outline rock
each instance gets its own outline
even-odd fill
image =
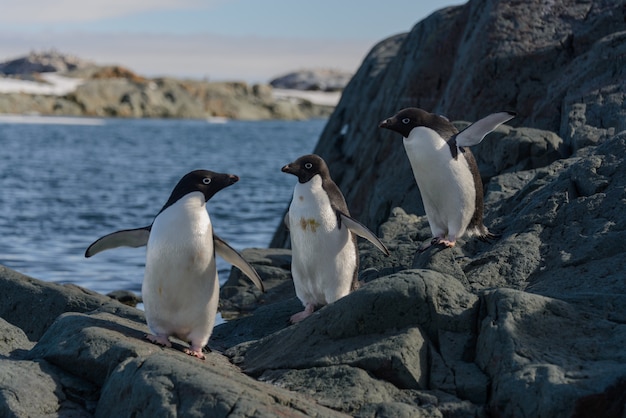
[[[388,38],[372,48],[347,86],[315,149],[327,162],[333,177],[344,194],[352,215],[374,230],[388,218],[393,207],[401,207],[408,213],[423,214],[419,197],[399,135],[378,129],[378,122],[405,107],[414,106],[447,116],[451,120],[474,121],[490,113],[502,110],[516,111],[518,116],[508,123],[513,127],[529,127],[534,131],[521,133],[522,139],[532,137],[536,145],[524,144],[517,150],[508,147],[508,153],[530,152],[523,168],[537,167],[566,156],[586,144],[595,144],[625,129],[623,122],[626,118],[621,102],[626,90],[624,82],[623,26],[624,12],[619,4],[599,0],[585,3],[568,0],[547,3],[537,0],[516,4],[495,0],[473,0],[462,6],[443,9],[418,23],[409,33]],[[494,168],[499,159],[494,155],[485,176],[501,174]],[[272,246],[285,246],[282,230],[272,242]],[[513,169],[507,157],[501,170]],[[545,131],[551,131],[557,137],[547,137]]]
[[[477,297],[467,293],[457,281],[444,275],[423,270],[407,270],[400,273],[373,281],[335,303],[325,306],[306,321],[283,329],[257,341],[246,342],[231,348],[225,352],[249,374],[291,388],[301,388],[305,393],[342,411],[353,414],[369,403],[385,403],[404,399],[406,408],[415,412],[420,406],[419,402],[406,400],[412,397],[402,390],[414,391],[449,390],[443,378],[438,385],[426,372],[434,367],[440,368],[442,374],[452,376],[455,369],[461,369],[471,354],[460,348],[453,352],[438,353],[442,332],[447,332],[446,338],[466,346],[478,311]],[[378,398],[337,396],[348,387],[363,394],[369,391],[385,393]],[[475,378],[458,377],[460,387],[467,387],[467,391],[476,390]],[[477,408],[456,398],[458,405],[464,404],[463,413],[476,412]],[[380,388],[373,389],[372,377],[378,378]],[[339,407],[340,399],[351,399]],[[302,386],[304,377],[311,385]],[[277,316],[275,322],[286,320]],[[475,367],[474,372],[482,373]]]
[[[626,355],[623,350],[626,339],[626,325],[608,321],[588,311],[562,301],[509,289],[499,289],[485,293],[486,315],[482,320],[477,343],[477,363],[492,379],[491,410],[500,416],[572,416],[574,404],[572,400],[584,394],[606,387],[626,375]],[[529,402],[529,388],[542,400]],[[559,330],[557,339],[554,333]]]
[[[107,296],[124,304],[132,307],[136,307],[138,303],[142,303],[142,298],[133,292],[125,290],[119,290],[108,293]]]
[[[0,356],[4,356],[8,357],[19,350],[27,351],[34,345],[28,338],[24,332],[19,328],[0,318]]]
[[[313,90],[318,91],[338,91],[343,90],[352,77],[352,73],[337,70],[327,69],[318,69],[316,70],[302,70],[288,73],[273,79],[269,83],[272,87],[282,89],[290,89],[310,91]]]
[[[77,57],[60,53],[54,50],[48,51],[32,52],[27,56],[10,60],[0,63],[0,73],[10,75],[29,75],[33,73],[52,72],[65,72],[83,68],[93,66],[91,62],[80,59]]]
[[[60,376],[59,371],[53,366],[44,361],[36,362],[0,359],[0,366],[2,371],[0,375],[0,415],[10,417],[60,416],[74,418],[89,418],[97,400],[97,394],[94,388],[87,383],[68,375]],[[82,405],[78,398],[87,394],[86,398],[82,398]]]
[[[239,269],[233,268],[228,279],[220,288],[220,310],[222,317],[231,319],[256,310],[259,306],[294,297],[295,293],[290,271],[291,263],[291,249],[245,249],[240,253],[255,269],[263,281],[266,292],[262,294],[257,288],[249,286],[249,279],[243,275]]]
[[[57,317],[65,312],[87,312],[99,309],[119,316],[141,320],[142,316],[140,312],[117,302],[103,295],[71,284],[63,285],[52,283],[47,283],[23,275],[4,266],[0,266],[0,292],[3,296],[0,300],[0,317],[9,323],[21,329],[31,341],[37,341]]]
[[[133,411],[158,415],[169,413],[187,416],[277,416],[339,417],[345,415],[324,407],[303,396],[253,379],[243,374],[223,356],[215,352],[209,353],[205,362],[183,354],[181,342],[174,342],[174,348],[161,348],[143,339],[147,329],[142,312],[89,292],[80,292],[78,287],[43,283],[3,268],[0,272],[4,305],[1,316],[12,322],[30,324],[20,316],[27,316],[40,321],[42,329],[30,333],[38,340],[34,346],[15,326],[0,320],[4,336],[0,361],[0,415],[5,416],[35,416],[54,415],[73,417],[124,416]],[[17,302],[23,299],[33,303],[30,313],[23,312]],[[68,311],[57,316],[63,305]]]

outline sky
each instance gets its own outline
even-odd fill
[[[332,69],[355,72],[370,49],[378,42],[390,36],[410,30],[415,24],[435,11],[448,6],[463,4],[462,0],[180,0],[0,0],[0,62],[24,56],[33,51],[54,50],[101,64],[121,65],[147,77],[165,76],[223,81],[241,80],[250,83],[267,83],[273,78],[300,69]]]

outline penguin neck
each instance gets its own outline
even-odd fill
[[[452,158],[449,146],[445,140],[433,129],[421,126],[413,129],[410,133],[408,137],[403,139],[403,143],[408,157],[414,170],[427,170],[434,164],[438,165]]]
[[[292,219],[297,224],[292,224],[292,229],[301,228],[305,231],[314,229],[306,229],[313,225],[317,228],[321,228],[326,231],[336,229],[337,217],[331,205],[330,199],[327,192],[323,189],[323,182],[320,175],[315,175],[312,179],[305,183],[297,183],[294,189],[294,193],[289,212]]]
[[[300,204],[311,205],[313,201],[319,201],[321,196],[325,193],[322,186],[322,179],[320,175],[315,175],[308,182],[304,183],[297,182],[294,190],[294,194],[293,198],[296,204]]]
[[[158,216],[155,222],[167,224],[174,228],[188,229],[191,224],[192,229],[206,230],[211,224],[209,216],[206,207],[206,203],[204,195],[200,191],[187,194],[171,205],[160,214]]]

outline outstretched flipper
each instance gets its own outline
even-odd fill
[[[265,292],[264,286],[258,274],[254,268],[234,249],[223,240],[214,234],[214,247],[217,254],[230,264],[238,268],[263,292]]]
[[[456,144],[461,147],[466,146],[471,146],[476,145],[482,141],[485,136],[494,130],[500,125],[516,116],[515,112],[499,112],[487,116],[475,122],[457,134],[455,138]]]
[[[364,225],[359,222],[351,217],[338,210],[337,211],[339,222],[339,228],[341,228],[341,225],[345,225],[348,229],[357,235],[368,240],[387,256],[390,255],[388,250],[384,244],[380,240],[377,236]]]
[[[124,246],[136,248],[147,245],[150,233],[151,226],[147,226],[140,228],[116,231],[100,238],[91,244],[87,249],[85,253],[85,257],[90,257],[98,253],[106,250]]]

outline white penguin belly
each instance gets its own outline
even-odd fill
[[[292,245],[292,274],[297,297],[305,304],[324,305],[333,302],[349,293],[351,288],[356,264],[356,250],[349,231],[345,226],[340,229],[337,228],[337,218],[326,193],[321,186],[321,180],[318,176],[304,184],[298,183],[295,188],[292,202],[289,211],[290,232]]]
[[[218,300],[219,285],[214,253],[212,227],[202,199],[201,206],[193,199],[183,198],[160,214],[153,224],[147,247],[146,267],[142,289],[146,317],[149,328],[157,335],[174,335],[186,341],[202,341],[206,344],[214,326]]]
[[[404,140],[405,150],[410,161],[414,175],[420,191],[429,223],[434,236],[451,236],[457,238],[463,235],[475,211],[475,188],[472,175],[465,157],[460,152],[457,159],[452,158],[448,144],[437,134],[429,128],[415,128],[409,137]]]

